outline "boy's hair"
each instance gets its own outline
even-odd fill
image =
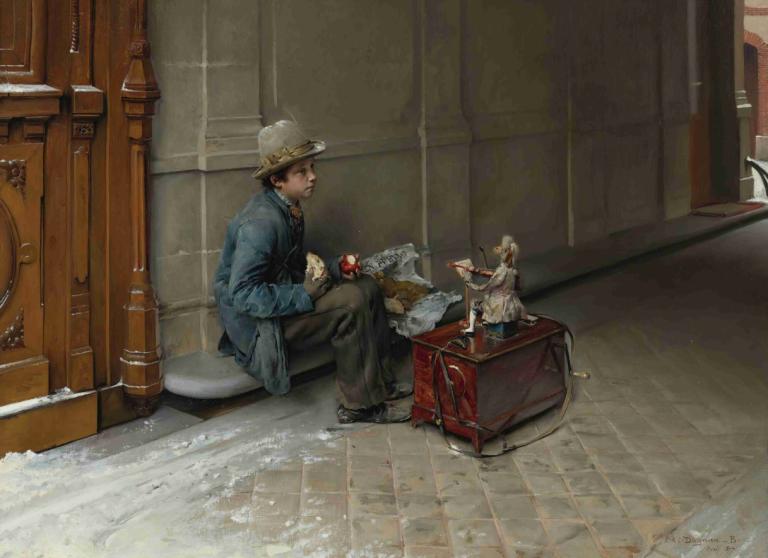
[[[286,179],[288,167],[275,172],[261,179],[263,187],[266,188],[273,189],[274,187],[270,177],[274,176],[278,181],[282,181]]]

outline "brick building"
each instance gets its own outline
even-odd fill
[[[744,65],[745,87],[748,99],[753,108],[753,118],[750,126],[751,146],[751,154],[763,160],[768,156],[767,145],[763,144],[760,137],[768,135],[768,0],[748,0],[744,10]]]

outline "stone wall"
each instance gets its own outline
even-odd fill
[[[458,286],[444,262],[498,242],[502,233],[514,233],[527,256],[591,242],[618,231],[686,214],[691,206],[688,178],[688,67],[686,3],[661,0],[301,0],[164,0],[151,3],[150,28],[154,63],[163,94],[158,110],[153,147],[152,251],[154,279],[160,301],[163,343],[167,357],[214,347],[218,333],[210,286],[227,222],[258,187],[249,175],[258,160],[256,136],[261,126],[294,116],[311,135],[328,141],[328,150],[318,162],[319,188],[306,207],[309,247],[324,254],[355,250],[365,254],[405,242],[414,242],[423,254],[424,273],[439,285]]]

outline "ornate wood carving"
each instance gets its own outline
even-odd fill
[[[79,0],[70,0],[70,7],[71,28],[70,33],[70,53],[75,53],[79,52],[80,46],[80,4]]]
[[[88,121],[73,121],[72,126],[72,137],[80,139],[92,139],[94,135],[95,131],[95,126],[94,122]]]
[[[0,199],[0,312],[7,305],[18,281],[18,256],[17,252],[18,240],[18,232],[13,217],[5,203]]]
[[[131,244],[132,278],[126,310],[128,322],[126,346],[122,353],[123,381],[126,394],[135,401],[135,410],[142,415],[150,414],[163,386],[160,364],[161,358],[158,325],[159,318],[157,301],[151,283],[148,254],[148,214],[147,205],[149,181],[148,162],[155,102],[159,99],[160,93],[149,56],[150,50],[147,38],[147,8],[145,0],[133,0],[134,23],[130,49],[131,61],[122,86],[122,96],[124,111],[128,119],[128,132],[130,143],[130,182],[132,227]]]
[[[0,399],[6,403],[43,395],[48,392],[48,361],[45,356],[41,283],[41,263],[38,256],[41,243],[41,199],[43,192],[44,158],[45,145],[24,142],[18,133],[22,131],[20,126],[12,131],[10,143],[2,146],[2,159],[0,163],[0,284],[0,336],[3,349],[0,355]]]
[[[26,194],[26,162],[23,160],[8,160],[0,159],[0,168],[6,171],[6,179],[9,184],[20,192],[24,198]]]
[[[13,322],[0,334],[0,351],[6,351],[25,347],[24,342],[24,311],[21,307]]]

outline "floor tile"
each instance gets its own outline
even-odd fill
[[[442,513],[441,501],[437,496],[428,494],[410,493],[405,493],[397,495],[397,504],[400,516],[407,518],[420,518],[424,517],[431,518],[436,518],[441,517]]]
[[[613,428],[620,437],[625,437],[644,436],[655,431],[648,422],[641,416],[638,415],[632,418],[622,417],[612,417],[608,420]]]
[[[295,542],[296,548],[300,549],[304,555],[314,553],[316,555],[321,555],[327,552],[326,556],[345,556],[350,544],[348,521],[328,520],[321,518],[302,517],[299,521],[296,530],[298,535]]]
[[[445,517],[452,519],[491,519],[492,517],[490,508],[483,492],[476,493],[454,494],[441,497]]]
[[[669,499],[673,508],[675,517],[684,517],[699,510],[704,506],[708,504],[709,500],[704,498],[688,497],[670,497]]]
[[[411,546],[447,546],[448,540],[442,519],[422,518],[415,518],[413,519],[404,519],[402,523],[402,527],[405,544]]]
[[[547,495],[566,494],[568,490],[561,475],[553,473],[538,473],[534,474],[528,474],[524,477],[530,492],[536,495]]]
[[[675,516],[676,511],[671,502],[665,497],[660,494],[656,496],[622,496],[621,500],[628,516],[633,519],[658,519]]]
[[[494,516],[498,519],[538,519],[538,513],[534,505],[532,496],[528,495],[507,495],[489,494],[489,500],[493,509]]]
[[[257,546],[262,546],[268,544],[287,544],[293,546],[299,538],[299,522],[297,518],[289,517],[260,517],[254,518],[249,522],[247,526],[253,540]],[[346,538],[346,529],[343,535]]]
[[[499,472],[511,474],[519,474],[519,472],[513,458],[514,451],[501,456],[482,459],[477,462],[478,468],[481,472]]]
[[[453,552],[447,547],[431,547],[405,546],[405,558],[453,558],[454,556]]]
[[[397,507],[394,495],[377,493],[354,492],[349,494],[349,509],[353,517],[357,517],[369,515],[383,515],[392,516],[397,515]]]
[[[507,546],[507,556],[514,558],[555,558],[554,550],[547,548],[533,548],[521,547]]]
[[[348,450],[350,455],[370,455],[375,456],[388,455],[390,451],[389,448],[389,443],[386,437],[361,437],[354,439],[349,439],[348,444]]]
[[[540,521],[537,519],[501,519],[499,523],[506,547],[520,547],[539,548],[547,546],[549,541]]]
[[[620,472],[639,473],[646,472],[638,459],[632,454],[628,452],[622,452],[620,453],[600,453],[595,455],[594,460],[599,469],[605,472]]]
[[[431,460],[422,456],[410,455],[402,455],[392,454],[391,457],[392,466],[395,471],[402,470],[419,470],[432,471]]]
[[[522,454],[515,456],[514,460],[519,470],[524,473],[548,473],[555,472],[556,468],[551,456],[544,454],[539,455],[533,454]]]
[[[389,469],[392,467],[392,460],[388,454],[382,455],[350,455],[348,459],[349,469],[354,470],[362,470],[378,468]]]
[[[437,489],[434,476],[431,469],[419,469],[415,470],[400,468],[395,468],[395,474],[394,485],[396,493],[412,493],[429,494],[433,495],[437,494]]]
[[[348,487],[350,492],[358,491],[363,492],[394,493],[394,489],[392,473],[390,469],[376,468],[368,469],[352,469],[349,474]]]
[[[726,490],[728,486],[737,480],[741,475],[741,473],[711,472],[700,471],[695,471],[692,475],[695,480],[703,487],[707,494],[713,497]]]
[[[353,518],[351,523],[352,531],[352,546],[357,549],[366,548],[396,547],[402,545],[400,533],[399,519],[395,517],[377,516],[379,517],[368,516],[370,517]]]
[[[654,435],[647,435],[645,436],[621,436],[620,439],[623,445],[631,452],[636,454],[649,453],[656,453],[671,452],[669,446],[663,441],[661,437]]]
[[[552,458],[560,472],[578,472],[595,470],[595,466],[592,458],[583,450],[577,450],[579,451],[557,448],[552,450]]]
[[[485,547],[483,548],[454,548],[454,558],[506,558],[501,548],[493,548]]]
[[[610,485],[616,493],[622,496],[627,495],[651,495],[657,493],[656,487],[646,473],[606,473],[606,477]]]
[[[297,493],[301,491],[301,471],[266,470],[258,472],[254,475],[253,486],[253,490],[259,492],[292,492]]]
[[[358,558],[403,558],[404,554],[404,551],[402,547],[386,547],[382,546],[376,547],[369,545],[361,547],[354,545],[353,544],[351,556]],[[334,554],[320,553],[315,555],[318,558],[325,558],[329,556],[334,556]],[[342,554],[341,556],[346,556],[346,554]]]
[[[443,496],[466,493],[477,493],[482,492],[480,481],[476,473],[436,473],[435,478],[439,492]]]
[[[597,534],[598,539],[603,546],[607,548],[622,548],[638,554],[644,545],[644,541],[631,522],[627,520],[597,520],[592,525],[594,530]]]
[[[623,452],[628,450],[622,443],[617,435],[611,434],[579,433],[579,438],[583,446],[589,452]]]
[[[477,547],[482,546],[501,547],[501,542],[497,533],[495,522],[491,520],[475,519],[470,520],[448,520],[448,530],[454,547]]]
[[[660,473],[651,473],[650,478],[657,486],[661,493],[669,497],[682,497],[709,498],[710,494],[703,485],[688,473],[680,472],[674,472],[666,473],[662,472]]]
[[[569,496],[566,495],[552,496],[539,495],[534,497],[535,505],[541,518],[552,519],[579,519],[580,515],[578,510]]]
[[[682,471],[686,468],[681,461],[671,453],[660,453],[646,452],[636,454],[636,457],[646,472],[663,472]]]
[[[563,476],[571,492],[575,495],[604,494],[610,494],[611,491],[603,476],[597,472],[579,472],[575,473],[566,473]]]
[[[254,492],[252,502],[252,512],[255,516],[298,515],[300,504],[300,493],[294,493],[293,494],[281,493]]]
[[[546,529],[560,556],[570,558],[595,558],[601,555],[588,529],[584,523],[558,520],[545,520],[544,523]]]
[[[429,447],[425,438],[420,439],[390,440],[390,451],[391,455],[416,455],[425,458],[427,458],[429,454]]]
[[[492,493],[499,494],[523,494],[529,492],[526,483],[521,475],[516,473],[486,472],[482,472],[480,477],[487,490]]]
[[[710,441],[702,435],[698,434],[684,434],[682,435],[667,435],[663,436],[664,443],[669,447],[672,452],[677,453],[705,453],[711,450],[712,445]]]
[[[625,514],[619,502],[613,495],[607,494],[600,495],[579,495],[573,496],[577,507],[586,521],[594,521],[598,519],[616,519],[625,517]]]
[[[547,447],[552,450],[556,449],[578,451],[583,451],[583,447],[575,431],[566,423],[544,439]]]
[[[607,418],[600,415],[593,416],[584,416],[574,417],[570,419],[569,424],[573,431],[577,433],[581,438],[582,434],[601,435],[614,435],[614,432]]]
[[[347,518],[347,495],[343,493],[319,493],[305,492],[301,494],[300,514],[304,516],[313,516],[321,515],[333,518],[339,520]]]
[[[346,468],[332,463],[317,462],[317,463],[304,464],[302,490],[309,492],[342,492],[346,491]]]
[[[475,461],[472,457],[460,455],[437,455],[432,457],[432,464],[433,470],[437,473],[445,473],[454,472],[472,474],[476,473]]]

